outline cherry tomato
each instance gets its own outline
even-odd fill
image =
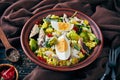
[[[77,32],[79,29],[78,27],[74,26],[73,29],[74,30]]]
[[[39,25],[41,23],[38,21],[36,21],[35,24]]]
[[[42,57],[38,56],[39,60],[44,61],[42,62],[46,62],[46,60]]]
[[[47,34],[48,37],[52,37],[53,35],[50,33]]]

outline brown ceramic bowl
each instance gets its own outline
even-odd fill
[[[103,38],[100,30],[97,24],[89,17],[81,12],[77,11],[78,13],[75,15],[79,18],[85,19],[88,20],[93,31],[93,32],[100,41],[101,43],[94,48],[94,50],[90,56],[83,61],[79,63],[72,66],[66,67],[61,67],[55,66],[57,67],[51,66],[39,60],[34,54],[31,50],[29,46],[29,36],[32,28],[35,22],[39,20],[41,22],[43,18],[44,18],[48,15],[50,14],[54,14],[60,16],[64,15],[62,14],[64,13],[68,15],[68,16],[72,16],[76,11],[77,10],[62,8],[58,8],[56,9],[52,9],[43,11],[35,15],[28,20],[24,26],[21,33],[21,44],[24,51],[27,56],[34,62],[40,66],[41,66],[48,69],[59,71],[71,71],[75,70],[80,69],[87,66],[93,62],[100,54],[103,46]]]
[[[13,80],[18,80],[18,71],[17,70],[13,65],[9,64],[0,64],[0,72],[3,72],[1,71],[6,70],[10,68],[10,67],[14,67],[15,72],[14,76],[15,76]]]

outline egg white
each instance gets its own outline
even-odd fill
[[[60,60],[67,60],[70,56],[71,55],[70,44],[69,40],[67,39],[65,35],[63,35],[59,37],[58,40],[59,41],[64,38],[66,40],[67,44],[68,47],[66,51],[62,52],[61,52],[58,50],[56,44],[55,46],[56,54]]]
[[[74,24],[67,23],[70,24],[69,29],[67,30],[59,30],[58,23],[57,21],[52,20],[51,23],[52,27],[56,30],[61,31],[69,31],[73,29],[74,25]],[[63,27],[64,27],[64,26],[63,25]]]

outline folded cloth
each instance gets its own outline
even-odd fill
[[[71,78],[70,73],[66,72],[62,73],[64,72],[57,72],[44,69],[40,68],[42,67],[37,66],[31,73],[24,78],[24,80],[42,80],[40,79],[45,80],[54,80],[52,79],[57,80],[72,80],[72,76]],[[50,75],[51,74],[53,75]]]
[[[99,80],[99,79],[103,74],[105,70],[105,65],[108,59],[108,51],[110,47],[116,47],[120,46],[120,4],[120,0],[8,0],[10,1],[5,0],[1,0],[0,3],[0,24],[1,26],[8,38],[10,43],[14,46],[19,48],[21,47],[17,45],[20,45],[20,35],[22,28],[25,23],[29,18],[37,13],[47,9],[60,8],[69,8],[77,10],[82,12],[89,16],[97,23],[101,30],[104,38],[104,46],[103,50],[101,54],[93,63],[86,67],[82,69],[74,71],[68,72],[58,72],[45,69],[40,67],[36,67],[33,71],[24,78],[24,80]],[[120,64],[117,65],[117,80],[120,80]],[[1,43],[0,42],[0,48],[4,46]],[[120,58],[118,61],[118,63],[120,62]]]

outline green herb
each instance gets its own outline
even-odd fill
[[[96,38],[94,40],[98,45],[100,42],[100,40]]]
[[[50,48],[51,47],[49,43],[48,42],[49,40],[45,42],[45,46],[48,48]]]
[[[76,44],[74,44],[74,48],[79,51],[80,51],[80,47]]]

